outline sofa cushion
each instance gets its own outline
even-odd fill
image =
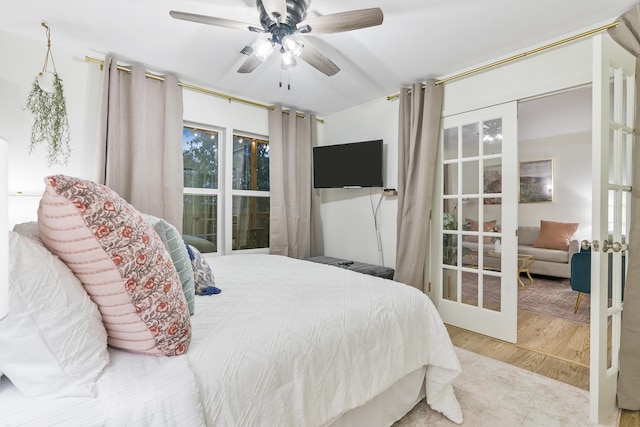
[[[569,247],[572,237],[579,227],[579,223],[569,223],[550,221],[540,220],[540,232],[532,247],[539,248],[554,249],[566,251]]]
[[[479,244],[476,242],[463,241],[462,243],[462,247],[465,248],[469,249],[473,252],[479,252]],[[495,244],[493,243],[485,243],[484,245],[483,243],[481,250],[484,252],[494,252],[495,250]]]
[[[533,246],[533,244],[536,240],[540,232],[540,227],[536,226],[518,226],[518,241],[519,245]]]
[[[518,245],[518,254],[531,255],[535,257],[535,261],[544,261],[562,263],[569,263],[569,252],[565,250],[558,250],[542,248],[537,248],[532,246],[526,245]]]

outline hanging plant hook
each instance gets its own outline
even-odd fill
[[[45,28],[47,40],[47,50],[43,67],[41,74],[47,72],[48,64],[50,58],[53,69],[53,73],[57,75],[57,72],[51,48],[51,44],[50,29],[46,22],[42,20],[41,25]]]

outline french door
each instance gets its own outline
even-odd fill
[[[590,418],[594,421],[600,421],[615,411],[619,358],[623,287],[626,274],[625,257],[628,243],[631,193],[635,89],[635,58],[608,37],[600,35],[594,38],[593,113],[592,173],[593,177],[592,241],[583,243],[591,246],[591,326],[590,349]]]
[[[434,228],[438,237],[439,254],[431,270],[437,272],[435,294],[436,304],[445,323],[510,342],[516,342],[517,336],[517,193],[517,102],[512,102],[443,118],[438,180],[440,198],[436,200]]]

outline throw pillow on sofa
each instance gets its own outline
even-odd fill
[[[535,242],[533,243],[533,247],[537,248],[541,248],[561,250],[566,250],[569,248],[571,240],[573,236],[579,227],[579,223],[569,223],[550,221],[540,220],[540,232]]]
[[[483,229],[484,232],[491,232],[497,224],[497,220],[490,221],[484,222]],[[470,231],[479,231],[479,222],[472,219],[467,218],[465,219],[470,225]],[[469,242],[478,242],[478,236],[466,236],[465,240]],[[483,239],[484,243],[491,243],[492,237],[484,237]]]

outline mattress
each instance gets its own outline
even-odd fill
[[[342,415],[367,403],[404,376],[426,365],[426,395],[431,407],[459,423],[463,419],[450,382],[460,373],[460,366],[447,332],[436,309],[426,295],[412,287],[388,280],[330,266],[273,255],[253,254],[225,256],[206,255],[223,294],[211,297],[212,302],[197,298],[196,315],[192,322],[193,341],[187,356],[198,382],[207,424],[218,426],[328,426]]]

